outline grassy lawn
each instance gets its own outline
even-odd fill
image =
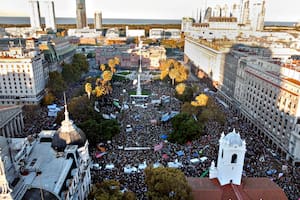
[[[117,75],[119,74],[114,74],[113,79],[115,81],[130,80],[128,78],[121,76]]]
[[[151,71],[150,74],[153,75],[160,75],[162,73],[159,71]]]
[[[132,73],[129,71],[124,71],[122,72],[117,72],[117,76],[118,74],[121,75],[127,75]]]
[[[142,90],[142,95],[149,95],[152,93],[150,91],[146,90]],[[128,92],[130,93],[128,94],[132,95],[136,95],[136,91],[134,90]]]

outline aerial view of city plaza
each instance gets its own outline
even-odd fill
[[[76,0],[14,0],[0,3],[0,199],[7,200],[145,200],[187,199],[204,200],[300,200],[300,26],[299,3],[291,0],[286,0],[282,9],[282,2],[259,0],[220,0],[162,1],[154,0],[145,4],[140,1]]]

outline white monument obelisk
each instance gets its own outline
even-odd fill
[[[140,52],[139,65],[138,75],[137,82],[137,88],[136,95],[142,95],[142,92],[140,80],[140,76],[142,72],[142,65],[141,67],[142,63],[142,54],[141,56],[142,42],[140,38],[139,39],[139,54]]]

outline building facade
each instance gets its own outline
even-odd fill
[[[10,138],[0,137],[0,187],[1,191],[0,195],[0,199],[14,200],[29,199],[42,199],[65,200],[86,200],[91,188],[90,159],[88,148],[88,143],[83,132],[69,119],[69,114],[65,105],[65,119],[62,123],[62,126],[56,131],[43,131],[37,135],[31,135],[25,138]]]
[[[185,17],[182,19],[181,26],[181,31],[184,32],[188,31],[192,26],[194,21],[194,19],[190,17]]]
[[[88,26],[87,21],[86,13],[86,9],[85,0],[76,0],[76,16],[77,28],[80,29],[84,28]]]
[[[221,49],[214,45],[206,42],[205,41],[201,42],[201,41],[186,37],[185,42],[184,52],[185,54],[185,62],[191,62],[194,67],[196,68],[195,72],[197,76],[200,70],[208,76],[214,81],[216,85],[218,85],[223,82],[223,76],[225,57],[226,53],[230,50],[226,49]],[[212,46],[207,46],[210,45]]]
[[[267,61],[257,59],[243,58],[238,65],[238,73],[241,78],[237,80],[234,96],[234,99],[237,99],[240,104],[239,109],[241,116],[250,122],[258,134],[263,134],[268,142],[273,145],[273,148],[283,155],[295,162],[300,162],[300,157],[299,152],[294,150],[299,148],[300,138],[297,129],[300,117],[300,84],[299,80],[300,76],[300,72],[295,68],[289,68]]]
[[[114,57],[118,57],[120,61],[120,67],[125,68],[133,68],[138,67],[140,58],[140,54],[142,54],[142,67],[147,68],[156,69],[159,67],[160,63],[162,60],[166,60],[166,52],[165,48],[161,47],[151,46],[147,46],[143,47],[142,51],[139,51],[139,49],[136,49],[135,45],[130,44],[132,45],[118,45],[104,46],[100,47],[95,50],[96,56],[96,63],[97,65],[106,64],[108,63],[109,59],[113,59]]]
[[[213,160],[209,172],[209,179],[217,178],[222,186],[228,184],[233,184],[240,185],[241,183],[244,161],[246,150],[246,144],[245,140],[242,140],[239,133],[235,133],[235,129],[230,133],[225,136],[224,132],[223,132],[219,141],[219,151],[218,155],[217,168]]]
[[[44,58],[42,53],[40,51],[31,49],[26,49],[22,47],[10,47],[8,51],[1,51],[0,54],[0,105],[25,104],[38,104],[43,97],[44,93],[45,83],[45,79],[43,63]]]
[[[7,138],[19,137],[22,136],[23,131],[24,127],[23,117],[22,112],[22,107],[20,106],[0,106],[0,135]]]

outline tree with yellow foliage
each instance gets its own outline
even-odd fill
[[[106,82],[107,84],[107,82],[112,80],[112,76],[113,76],[112,72],[108,70],[106,70],[102,73],[102,77],[105,85]]]
[[[116,65],[120,65],[120,59],[118,57],[114,57],[115,66]]]
[[[188,79],[188,70],[179,62],[173,59],[168,59],[168,60],[161,62],[161,64],[159,68],[161,70],[161,74],[160,77],[162,81],[167,76],[169,76],[172,81],[173,86],[175,82],[175,81],[180,83]]]
[[[160,79],[162,80],[168,75],[169,71],[169,62],[168,64],[167,60],[165,60],[161,62],[159,68],[161,72]]]
[[[90,96],[92,92],[92,87],[91,83],[86,83],[85,86],[85,92],[87,93],[89,100],[90,98]]]
[[[184,93],[186,86],[184,83],[181,83],[177,85],[175,89],[176,89],[177,94],[182,95]]]
[[[178,78],[178,72],[176,68],[172,68],[169,72],[169,74],[168,74],[170,78],[172,81],[172,85],[174,85],[174,83],[177,76]]]
[[[96,86],[94,91],[93,92],[97,98],[98,98],[106,94],[105,87],[101,86]]]
[[[115,65],[116,67],[116,60],[114,59],[109,59],[108,61],[108,65],[110,69],[111,72],[114,73],[116,72]]]
[[[206,106],[208,102],[208,96],[204,94],[202,94],[198,95],[195,99],[195,101],[193,101],[192,100],[191,105],[199,107],[197,106]]]
[[[175,69],[176,69],[176,74],[175,81],[178,82],[182,82],[188,79],[188,71],[180,62],[180,66],[179,64]]]
[[[107,68],[106,67],[105,64],[101,64],[100,66],[100,70],[103,71]]]

